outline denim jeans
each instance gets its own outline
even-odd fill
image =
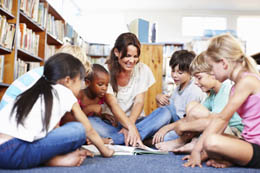
[[[14,138],[0,145],[0,168],[9,169],[23,169],[35,167],[45,163],[55,156],[65,154],[73,151],[81,147],[86,141],[86,135],[84,126],[78,122],[71,122],[62,126],[51,131],[47,136],[43,138],[33,142],[29,142],[21,140]]]
[[[175,106],[172,104],[165,106],[171,113],[172,117],[172,122],[175,122],[179,120],[180,119],[176,112]],[[175,131],[173,130],[171,131],[170,131],[167,133],[166,134],[164,137],[164,141],[169,141],[174,140],[178,138],[179,138],[179,137]]]
[[[142,140],[146,139],[153,136],[159,129],[165,125],[169,124],[172,121],[173,117],[171,111],[176,112],[174,107],[169,107],[169,108],[166,106],[155,109],[150,115],[149,115],[145,117],[138,120],[137,119],[136,126]],[[88,117],[94,129],[98,132],[100,136],[107,138],[112,138],[114,144],[124,144],[124,135],[118,132],[123,128],[120,124],[118,127],[114,127],[108,122],[106,122],[102,120],[98,117],[92,116],[94,117]]]

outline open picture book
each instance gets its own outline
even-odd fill
[[[114,150],[115,151],[114,155],[133,155],[150,154],[168,154],[168,152],[166,151],[162,151],[150,148],[146,146],[143,148],[133,147],[129,146],[117,145],[112,145],[106,144],[107,147]],[[82,147],[89,150],[90,151],[95,155],[101,155],[97,148],[93,145],[83,145]]]

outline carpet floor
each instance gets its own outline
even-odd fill
[[[156,155],[148,154],[144,155],[126,156],[115,156],[111,158],[105,158],[98,156],[91,158],[87,158],[84,162],[80,167],[39,167],[30,169],[20,170],[6,170],[0,169],[0,173],[16,173],[14,172],[21,173],[57,173],[61,172],[68,173],[113,173],[174,173],[172,172],[183,173],[191,172],[200,173],[217,173],[221,172],[236,173],[251,173],[260,172],[260,169],[253,169],[237,167],[223,168],[217,168],[207,167],[204,163],[202,168],[197,167],[195,168],[186,168],[181,165],[185,162],[180,159],[184,156],[182,155],[175,155],[171,153],[167,155]]]

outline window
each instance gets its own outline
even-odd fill
[[[260,52],[260,46],[259,42],[260,38],[260,32],[259,34],[260,28],[260,17],[239,17],[237,20],[237,29],[238,37],[245,41],[246,41],[246,45],[247,55],[250,55]]]
[[[204,32],[204,30],[208,29],[217,30],[225,30],[227,25],[227,21],[226,18],[222,17],[183,17],[182,20],[182,32],[183,36],[203,36]]]

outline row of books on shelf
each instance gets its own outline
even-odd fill
[[[20,6],[20,10],[22,11],[29,17],[39,24],[44,28],[46,27],[47,13],[47,8],[45,8],[44,3],[45,2],[40,2],[40,0],[21,0]]]
[[[64,37],[64,28],[65,28],[64,24],[62,20],[55,20],[54,16],[53,16],[50,14],[48,14],[47,25],[47,32],[51,34],[57,38],[58,40],[63,41]]]
[[[173,53],[174,52],[178,50],[179,50],[183,49],[183,45],[181,44],[165,44],[163,47],[163,56],[166,57],[171,57],[171,56]]]
[[[91,64],[96,64],[105,65],[107,58],[105,57],[97,58],[93,58],[89,57],[88,59],[90,60]]]
[[[66,23],[65,26],[64,37],[64,41],[65,43],[69,43],[73,45],[76,45],[82,47],[85,52],[88,52],[89,46],[89,44],[77,33],[69,23]]]
[[[0,82],[3,82],[4,70],[4,60],[5,56],[1,55],[0,58]]]
[[[15,24],[9,24],[7,21],[6,16],[3,15],[2,17],[0,14],[0,45],[3,47],[10,49],[12,48],[15,34]]]
[[[20,27],[19,38],[20,39],[19,42],[20,43],[19,47],[36,56],[38,56],[39,44],[40,36],[27,27],[25,23],[20,23],[19,26]]]
[[[50,57],[56,53],[57,49],[55,45],[48,45],[47,43],[45,51],[45,61]]]
[[[91,56],[108,56],[110,53],[110,46],[107,44],[106,44],[90,43],[89,45],[88,54]]]
[[[17,60],[17,69],[16,73],[17,71],[16,76],[17,78],[24,74],[25,73],[35,68],[36,68],[40,67],[40,63],[38,62],[32,62],[24,61],[19,58]]]
[[[12,11],[13,0],[1,0],[0,3],[0,7],[4,8],[5,9],[10,12]]]

